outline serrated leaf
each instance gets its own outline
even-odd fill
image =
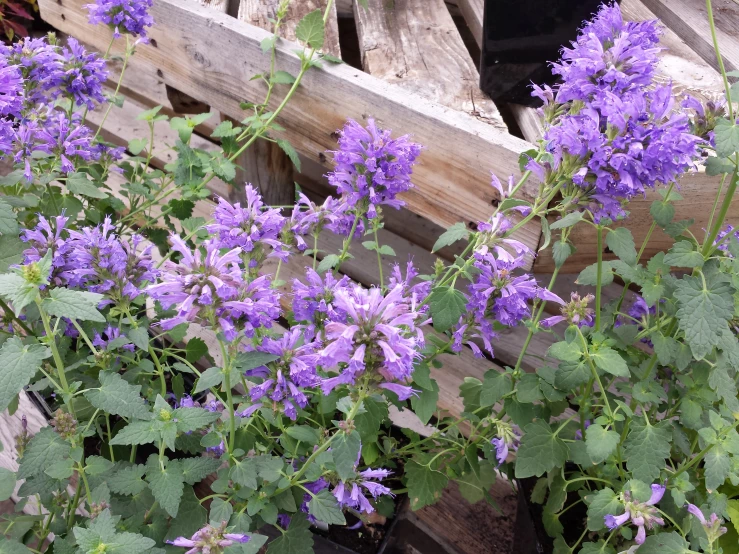
[[[229,474],[230,479],[239,484],[253,490],[257,490],[257,469],[255,461],[250,458],[243,458],[234,462]]]
[[[136,495],[143,491],[148,486],[142,478],[145,472],[145,465],[136,465],[125,467],[120,467],[118,463],[116,465],[121,468],[115,470],[112,475],[106,477],[106,482],[111,491],[118,494],[129,495]]]
[[[12,234],[10,235],[4,235],[0,236],[0,272],[5,272],[9,270],[10,266],[21,262],[22,258],[22,253],[25,248],[25,243],[19,239],[17,235]]]
[[[15,311],[16,315],[20,314],[24,307],[35,301],[39,292],[39,286],[28,283],[23,277],[17,274],[11,273],[0,275],[0,295],[11,302]]]
[[[171,520],[167,540],[172,540],[179,536],[191,537],[195,532],[203,527],[207,520],[207,511],[201,504],[190,486],[186,486],[180,504],[178,512],[178,517]],[[234,532],[246,532],[239,530],[234,530]]]
[[[316,9],[303,17],[295,29],[296,38],[306,43],[312,48],[318,50],[322,48],[324,44],[325,27],[322,10]]]
[[[615,515],[619,515],[624,512],[624,508],[613,490],[608,487],[585,497],[588,503],[587,520],[587,528],[591,531],[599,531],[605,528],[604,517],[609,514]]]
[[[243,352],[238,354],[234,362],[235,367],[240,371],[243,372],[263,366],[268,363],[280,359],[279,355],[272,354],[265,352],[252,351],[250,352]]]
[[[675,531],[668,533],[659,533],[648,536],[643,544],[639,548],[639,554],[697,554],[689,548],[689,544]]]
[[[157,442],[161,437],[161,431],[157,426],[160,422],[157,420],[151,420],[149,421],[135,421],[131,422],[116,434],[110,442],[111,445],[139,445]]]
[[[480,407],[486,407],[491,406],[503,398],[503,396],[511,392],[513,387],[510,375],[494,370],[490,370],[485,374],[480,395]]]
[[[448,478],[442,473],[432,469],[426,465],[422,465],[415,461],[411,461],[406,464],[405,469],[407,480],[407,485],[411,508],[415,511],[429,505],[433,504],[441,498],[441,495],[448,482]]]
[[[556,467],[561,467],[568,458],[568,447],[559,437],[554,434],[550,426],[542,421],[536,421],[524,427],[524,434],[517,455],[515,469],[516,478],[522,478],[536,476],[538,477]]]
[[[291,437],[298,441],[308,443],[306,444],[314,445],[318,444],[320,437],[318,430],[308,425],[295,425],[287,428],[285,432]]]
[[[0,200],[0,234],[7,235],[17,235],[18,231],[17,214],[13,211],[12,206],[3,200]]]
[[[576,284],[595,286],[597,285],[597,275],[598,271],[597,262],[588,266],[580,272],[576,280]],[[606,286],[612,283],[614,278],[613,267],[610,262],[604,261],[601,265],[601,285]]]
[[[449,246],[460,240],[469,238],[469,231],[464,223],[458,222],[445,231],[437,240],[432,248],[432,252],[435,252],[446,246]]]
[[[175,409],[172,413],[172,419],[176,422],[177,430],[182,433],[188,433],[199,430],[218,420],[222,415],[218,412],[214,412],[201,408],[191,407],[193,408],[181,408]]]
[[[624,227],[620,227],[608,232],[606,236],[606,243],[608,247],[617,257],[627,264],[632,265],[636,265],[637,254],[633,236],[630,230]]]
[[[0,503],[10,498],[15,489],[16,483],[16,473],[6,468],[0,468]]]
[[[111,414],[133,419],[149,419],[151,415],[143,399],[140,395],[141,386],[130,384],[115,373],[100,373],[101,388],[94,390],[89,390],[84,393],[85,398],[96,408]]]
[[[591,424],[586,431],[586,446],[588,454],[594,463],[598,464],[606,460],[616,449],[620,440],[620,435],[615,431],[611,430],[607,430],[600,425],[596,424]]]
[[[154,497],[159,503],[162,508],[172,517],[176,517],[184,490],[184,477],[181,464],[178,461],[174,460],[168,462],[163,471],[158,465],[153,469],[148,470],[146,476],[149,486]]]
[[[698,252],[690,241],[681,241],[674,244],[664,258],[664,263],[674,267],[694,268],[703,266],[704,260],[702,254]]]
[[[435,380],[431,380],[432,388],[430,389],[422,389],[418,394],[411,397],[411,405],[414,412],[424,425],[428,423],[435,412],[436,412],[439,395],[439,386]]]
[[[4,412],[15,399],[20,391],[28,384],[41,366],[42,362],[51,355],[51,351],[46,347],[40,344],[24,345],[19,337],[11,337],[4,343],[0,349],[0,413]]]
[[[583,213],[578,211],[576,212],[572,212],[568,214],[564,217],[550,224],[550,229],[553,230],[562,229],[573,226],[583,219]]]
[[[194,458],[186,458],[182,460],[182,474],[184,481],[188,484],[193,485],[201,481],[218,470],[221,465],[220,460],[215,458],[198,457]]]
[[[658,479],[661,471],[665,466],[665,461],[670,454],[672,435],[669,427],[662,425],[649,425],[634,420],[624,445],[624,456],[628,468],[634,478],[647,483],[653,483]]]
[[[342,481],[347,481],[355,475],[355,469],[360,451],[361,447],[361,439],[357,431],[352,431],[351,433],[339,432],[338,436],[332,441],[332,449],[333,457],[337,473]]]
[[[211,525],[217,526],[224,522],[229,522],[233,513],[233,507],[231,503],[221,498],[214,498],[210,506],[209,519]]]
[[[74,173],[67,176],[66,186],[70,193],[86,196],[91,198],[102,199],[108,198],[108,194],[97,187],[94,183],[90,181],[87,174],[83,173]]]
[[[650,207],[650,214],[656,223],[663,228],[667,227],[673,220],[675,213],[675,207],[670,201],[654,200]]]
[[[720,157],[728,157],[739,151],[739,126],[728,120],[723,118],[718,120],[714,132],[716,148],[716,154]]]
[[[630,377],[630,372],[626,363],[619,353],[615,350],[606,346],[600,346],[596,352],[589,354],[598,368],[610,374],[620,377]]]
[[[143,327],[136,328],[132,328],[127,331],[126,335],[128,338],[135,346],[144,351],[148,351],[149,345],[149,335],[147,329]]]
[[[448,286],[436,287],[429,296],[428,301],[431,312],[434,329],[440,332],[445,332],[453,326],[458,323],[460,318],[465,311],[467,302],[466,296],[460,291],[454,288]]]
[[[12,540],[3,536],[0,536],[0,554],[33,554],[33,552],[24,545],[14,540]]]
[[[710,156],[705,160],[706,174],[710,176],[714,176],[726,173],[733,173],[735,166],[729,159],[715,156]]]
[[[288,140],[282,139],[276,139],[276,142],[280,148],[284,151],[295,167],[295,168],[299,173],[301,170],[301,161],[299,156],[296,150]]]
[[[104,473],[108,471],[112,468],[114,464],[109,460],[100,456],[90,456],[85,459],[85,472],[89,475],[98,475]]]
[[[346,521],[342,511],[335,497],[326,489],[324,489],[312,497],[308,505],[309,513],[318,520],[331,525],[345,525]]]
[[[102,294],[95,293],[84,291],[77,291],[59,287],[50,289],[50,297],[43,299],[42,306],[48,314],[58,317],[65,317],[82,321],[106,322],[105,317],[98,311],[97,307],[103,298]]]
[[[71,450],[71,445],[65,441],[50,427],[44,427],[32,438],[28,446],[25,450],[19,464],[18,475],[18,479],[26,479],[43,473],[44,469],[53,463],[67,457]]]
[[[573,252],[572,246],[567,242],[558,241],[553,244],[552,253],[555,266],[559,268],[563,266],[566,261]]]
[[[340,260],[339,255],[331,254],[324,257],[319,264],[317,270],[318,273],[323,273],[334,268],[338,264]]]
[[[220,385],[223,380],[223,373],[220,367],[212,367],[203,372],[197,382],[197,384],[192,393],[196,394]]]
[[[674,295],[678,302],[679,307],[677,314],[680,329],[685,333],[685,337],[695,358],[700,360],[710,353],[719,342],[722,332],[728,327],[727,321],[733,317],[733,299],[730,285],[713,278],[705,278],[705,287],[704,280],[701,276],[686,276],[678,282]]]
[[[313,535],[310,530],[310,524],[303,513],[299,512],[291,517],[290,523],[286,531],[268,545],[267,554],[313,554]]]

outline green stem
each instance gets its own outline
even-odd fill
[[[703,247],[702,253],[705,259],[708,258],[713,250],[715,241],[722,227],[738,185],[739,183],[739,170],[735,170],[733,174],[716,221]]]
[[[384,287],[384,283],[382,261],[380,251],[380,246],[378,237],[377,228],[372,231],[374,231],[375,246],[377,257],[379,273],[379,283],[382,290]]]
[[[35,301],[39,311],[47,338],[50,346],[62,389],[65,403],[67,406],[71,415],[75,415],[71,400],[70,391],[65,372],[65,367],[57,346],[54,333],[50,325],[50,319],[42,305],[40,297],[37,297]]]
[[[603,245],[603,225],[597,225],[597,266],[596,287],[595,310],[596,319],[595,322],[595,331],[600,331],[601,319],[602,284]]]
[[[713,226],[713,222],[718,204],[722,194],[726,179],[728,176],[728,174],[723,174],[721,179],[719,188],[714,200],[713,206],[711,212],[706,228],[709,232]],[[703,247],[705,247],[705,243],[708,237],[707,234],[704,238],[704,242]]]
[[[348,252],[359,222],[361,216],[358,210],[357,211],[348,237],[344,239],[342,250],[339,256],[338,261],[335,267],[334,271],[338,273],[341,265],[345,260],[348,256]]]
[[[219,344],[223,360],[224,374],[224,385],[226,392],[227,407],[229,415],[228,453],[231,454],[234,450],[236,427],[236,423],[235,410],[233,404],[231,377],[231,358],[223,341],[219,339]]]
[[[19,317],[15,315],[14,311],[0,298],[0,307],[6,315],[12,314],[12,319],[30,336],[36,336],[33,332]]]
[[[110,101],[103,117],[93,138],[93,144],[103,128],[109,114],[114,104],[114,101],[117,96],[122,84],[122,81],[124,77],[131,52],[130,52],[128,35],[126,35],[126,51],[121,72],[113,97],[113,101]]]
[[[718,40],[714,19],[711,0],[706,0],[706,8],[714,50],[716,54],[718,66],[722,77],[727,101],[728,112],[730,121],[734,122],[733,110],[731,96],[731,89],[726,72],[723,59],[721,55]]]

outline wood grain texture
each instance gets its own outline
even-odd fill
[[[482,47],[483,26],[484,6],[484,0],[457,0],[457,5],[473,35],[479,47]]]
[[[489,184],[490,170],[504,176],[517,171],[518,153],[529,148],[529,144],[465,114],[438,105],[349,67],[325,64],[322,68],[311,70],[277,121],[287,129],[284,134],[303,155],[318,161],[325,157],[324,152],[335,147],[335,132],[349,116],[361,121],[373,114],[379,124],[409,133],[426,148],[414,173],[416,188],[403,196],[411,210],[446,228],[459,221],[478,221],[487,219],[493,211],[492,203],[497,195]],[[140,45],[137,55],[149,67],[160,70],[165,81],[232,117],[242,117],[239,101],[263,97],[264,84],[249,79],[264,70],[268,61],[261,51],[260,42],[269,36],[267,32],[184,0],[159,0],[153,7],[152,14],[159,24],[150,31],[158,45]],[[64,31],[84,35],[87,41],[99,48],[109,42],[110,30],[101,26],[89,26],[83,6],[86,0],[41,0],[42,18]],[[277,65],[296,74],[299,61],[293,50],[296,45],[285,42],[278,44]],[[538,244],[540,229],[539,224],[530,224],[517,231],[517,238],[533,248]],[[523,197],[532,198],[539,185],[531,181],[522,192]],[[280,90],[274,102],[279,102],[284,91]],[[113,48],[117,53],[122,44],[116,43]]]
[[[705,1],[697,0],[643,0],[644,5],[660,18],[663,23],[683,39],[691,49],[713,68],[718,70],[718,65],[712,42]],[[739,5],[732,0],[715,0],[712,2],[718,40],[727,71],[739,69]]]
[[[238,167],[235,181],[237,185],[234,196],[238,197],[239,184],[250,183],[260,191],[265,202],[270,205],[291,205],[295,199],[294,182],[294,165],[278,144],[264,140],[258,140],[235,161]],[[274,21],[280,0],[241,0],[239,4],[238,19],[274,33]],[[317,9],[325,11],[327,0],[303,0],[289,4],[288,13],[279,30],[279,37],[289,41],[296,41],[296,28],[302,18],[307,14]],[[341,58],[336,10],[336,5],[332,4],[327,21],[324,47],[323,51],[336,57]]]
[[[471,115],[502,130],[508,130],[494,103],[479,88],[479,74],[443,0],[368,0],[369,9],[364,9],[355,1],[355,15],[364,70],[372,75],[448,107]]]

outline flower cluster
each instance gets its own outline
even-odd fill
[[[247,543],[250,539],[249,535],[241,533],[227,533],[227,522],[223,522],[220,526],[207,525],[193,534],[189,539],[184,537],[178,537],[171,541],[167,541],[167,543],[177,547],[189,548],[184,554],[217,554],[223,552],[226,548],[236,544],[240,544]]]
[[[256,328],[270,327],[279,314],[279,294],[271,286],[268,276],[261,276],[249,282],[244,280],[241,264],[242,248],[238,247],[221,254],[222,244],[216,240],[206,241],[203,246],[204,252],[197,248],[193,250],[177,235],[171,235],[170,240],[173,251],[182,256],[179,262],[166,261],[159,282],[148,287],[147,292],[151,297],[160,302],[165,309],[175,307],[177,314],[160,322],[164,329],[170,329],[181,323],[195,322],[219,328],[230,342],[234,340],[242,328],[246,336],[252,336]]]
[[[377,216],[378,205],[386,205],[399,209],[405,203],[396,196],[407,191],[413,186],[411,182],[412,168],[421,151],[421,146],[410,141],[408,135],[393,139],[389,130],[379,130],[371,117],[366,128],[350,119],[340,133],[339,150],[334,152],[335,170],[328,175],[329,182],[335,186],[349,209],[358,210],[360,215],[366,214],[372,220]]]
[[[374,508],[365,495],[363,488],[375,499],[383,495],[394,496],[390,489],[377,481],[387,478],[392,472],[386,469],[370,469],[372,468],[357,472],[355,477],[347,481],[339,481],[332,490],[332,493],[342,508],[347,507],[357,510],[358,512],[368,514],[373,512]]]
[[[657,86],[655,81],[659,36],[658,21],[624,22],[618,4],[602,6],[595,18],[584,27],[572,47],[564,49],[561,62],[553,65],[553,72],[564,79],[556,91],[536,88],[533,93],[545,101],[545,113],[562,113],[550,121],[544,137],[553,162],[545,165],[531,160],[528,165],[543,181],[567,179],[582,189],[581,203],[591,211],[597,221],[604,217],[614,219],[625,216],[623,202],[658,184],[671,183],[694,166],[700,150],[701,139],[693,134],[688,116],[675,108],[670,84]]]
[[[654,484],[650,486],[652,491],[650,498],[646,501],[642,502],[632,499],[631,494],[628,490],[622,493],[623,499],[624,513],[619,515],[608,514],[604,518],[605,523],[608,528],[612,530],[626,523],[631,519],[631,523],[637,527],[637,534],[634,539],[637,544],[642,545],[646,539],[646,529],[651,529],[656,526],[664,526],[664,521],[655,505],[661,501],[666,489],[664,485]]]
[[[121,32],[130,34],[135,37],[140,36],[143,42],[147,42],[147,27],[153,26],[154,21],[148,12],[153,4],[152,0],[96,0],[94,4],[85,5],[89,12],[89,23],[95,25],[100,24],[109,26],[113,29],[115,38],[121,37]]]

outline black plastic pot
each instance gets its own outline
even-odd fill
[[[576,38],[578,27],[598,9],[603,0],[485,0],[480,70],[480,88],[497,101],[512,102],[527,105],[536,105],[537,100],[530,96],[530,83],[552,83],[554,79],[546,62],[558,60],[560,48]]]

